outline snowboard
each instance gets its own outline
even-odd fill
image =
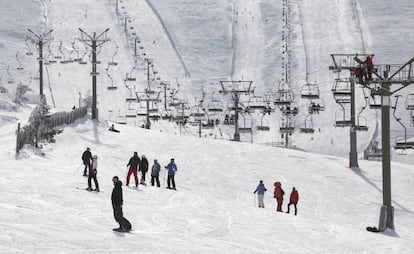
[[[98,192],[98,191],[90,190],[89,190],[86,188],[76,187],[76,189],[81,190],[85,190],[89,192],[93,192],[95,193],[104,192],[101,190]]]
[[[381,231],[379,230],[374,226],[374,227],[369,226],[365,228],[367,229],[366,230],[370,232],[374,232],[377,233]]]
[[[132,231],[132,229],[128,230],[128,229],[117,228],[113,228],[112,230],[118,232],[126,232],[127,233]]]

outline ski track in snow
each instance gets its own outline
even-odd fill
[[[184,61],[175,44],[166,26],[161,17],[154,7],[151,3],[150,0],[147,0],[145,1],[157,18],[169,40],[171,44],[185,71],[186,75],[190,78],[191,78],[191,75]]]

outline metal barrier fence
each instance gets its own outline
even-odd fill
[[[75,109],[70,112],[60,112],[49,115],[49,123],[50,121],[49,127],[53,128],[61,125],[73,123],[76,120],[83,117],[87,114],[87,106]],[[27,125],[21,128],[19,122],[18,127],[16,134],[16,154],[18,154],[22,147],[26,144],[33,144],[37,143],[35,129],[31,126],[32,124]]]

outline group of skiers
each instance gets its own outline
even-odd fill
[[[131,224],[123,215],[122,207],[123,203],[122,186],[122,181],[120,181],[118,176],[114,176],[112,180],[114,186],[111,197],[114,215],[115,220],[119,223],[119,228],[113,229],[116,231],[127,231],[131,230]],[[85,190],[99,192],[99,185],[97,179],[97,155],[92,155],[89,147],[88,146],[81,156],[84,167],[83,176],[88,176],[88,188]],[[134,152],[134,155],[129,160],[127,165],[128,171],[126,178],[126,186],[129,186],[130,176],[134,174],[135,183],[135,187],[138,187],[139,182],[138,175],[139,170],[141,173],[141,184],[145,184],[147,170],[148,172],[149,164],[147,158],[143,155],[139,157],[137,152]],[[175,178],[175,174],[178,169],[174,158],[171,158],[170,162],[164,167],[168,173],[167,184],[167,188],[170,189],[176,190]],[[160,188],[160,183],[159,176],[161,168],[156,158],[154,159],[154,163],[151,168],[151,185],[153,186],[156,184]],[[91,179],[93,179],[95,184],[95,189],[92,189],[91,183]]]
[[[114,176],[112,179],[114,186],[111,197],[114,217],[120,227],[113,230],[118,231],[127,231],[131,230],[131,224],[123,215],[122,207],[123,203],[122,186],[122,181],[120,181],[118,176]],[[149,164],[145,154],[139,157],[136,151],[129,160],[127,165],[128,171],[126,178],[126,186],[129,186],[130,180],[130,176],[134,174],[135,188],[139,186],[138,171],[141,171],[141,184],[145,184],[146,174],[149,168]],[[97,155],[92,155],[89,147],[88,146],[81,156],[84,167],[83,176],[88,176],[88,191],[95,191],[99,192],[99,185],[97,179],[97,168],[98,164],[97,159]],[[175,175],[177,168],[174,158],[171,158],[170,162],[164,167],[168,173],[167,184],[167,188],[170,189],[176,190]],[[274,197],[277,203],[277,211],[282,213],[282,208],[284,192],[280,182],[274,182]],[[154,159],[154,163],[151,168],[151,185],[154,186],[156,184],[160,188],[160,183],[159,176],[161,168],[156,158]],[[260,180],[259,184],[254,192],[258,194],[258,206],[264,209],[264,195],[267,190],[262,180]],[[299,195],[295,187],[293,187],[290,196],[287,213],[290,213],[290,206],[294,204],[295,211],[295,215],[297,215],[297,204],[299,199]],[[95,185],[95,189],[92,189],[91,182],[93,178]]]
[[[141,173],[141,184],[146,185],[145,180],[146,182],[146,172],[147,174],[149,164],[147,159],[144,154],[139,159],[138,153],[134,151],[134,155],[130,159],[127,165],[129,168],[126,181],[126,185],[129,187],[130,177],[133,173],[135,182],[135,186],[138,187],[139,182],[138,175],[138,171],[142,172]],[[175,162],[174,158],[171,158],[170,162],[165,168],[168,172],[167,184],[167,188],[176,190],[175,179],[175,174],[177,170],[177,166]],[[154,163],[151,168],[151,185],[153,186],[156,184],[160,188],[160,182],[159,177],[161,168],[159,163],[158,163],[157,159],[154,159]]]
[[[275,182],[274,185],[274,198],[276,199],[277,205],[276,211],[280,212],[284,212],[282,210],[284,191],[281,186],[281,182]],[[254,192],[255,195],[257,192],[258,200],[258,206],[262,208],[264,208],[264,195],[267,190],[262,180],[261,181],[260,179],[259,184]],[[297,204],[299,200],[299,194],[295,187],[293,187],[290,196],[289,204],[288,205],[288,209],[286,213],[290,213],[290,206],[294,204],[295,211],[295,215],[297,215]]]

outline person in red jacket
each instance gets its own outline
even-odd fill
[[[366,60],[362,63],[364,63],[366,67],[366,71],[364,72],[365,76],[365,80],[367,81],[368,80],[372,80],[372,75],[373,65],[372,56],[368,55],[366,58]]]
[[[277,210],[278,212],[282,212],[283,197],[284,193],[283,189],[281,187],[281,183],[279,182],[275,182],[274,185],[275,186],[274,193],[274,198],[276,198],[277,204]]]
[[[295,217],[297,214],[297,204],[299,199],[299,195],[296,189],[295,188],[294,186],[292,189],[292,191],[290,195],[290,201],[288,205],[288,208],[287,213],[291,212],[290,211],[290,205],[292,205],[293,203],[295,210]]]

